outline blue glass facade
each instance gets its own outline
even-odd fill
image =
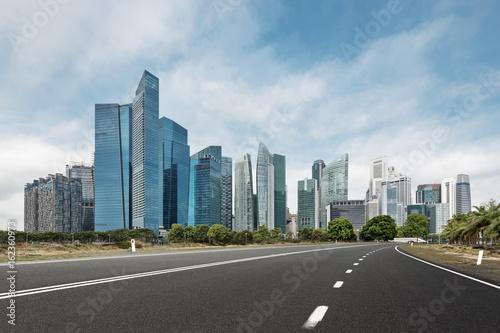
[[[469,176],[464,174],[460,174],[457,176],[456,195],[456,212],[465,214],[471,211],[471,202],[470,183]]]
[[[206,225],[221,224],[221,146],[210,146],[191,156],[190,161],[189,194],[189,203],[188,224],[193,226],[200,225]]]
[[[130,227],[131,217],[131,193],[130,189],[131,181],[131,125],[132,105],[104,104],[95,104],[95,231],[103,231]]]
[[[137,88],[133,104],[132,137],[132,198],[133,226],[149,228],[159,234],[160,205],[159,174],[160,170],[159,165],[159,95],[158,91],[159,87],[159,79],[147,71],[145,71]]]
[[[189,183],[189,174],[190,148],[188,144],[188,131],[177,123],[163,116],[159,121],[160,151],[160,172],[159,176],[160,182],[160,222],[166,230],[171,229],[172,224],[176,223],[181,224],[185,227],[188,223]]]
[[[286,219],[287,198],[286,175],[286,156],[277,154],[273,154],[274,176],[274,226],[281,229],[282,233],[286,234]]]

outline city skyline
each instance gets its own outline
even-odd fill
[[[369,161],[379,156],[388,156],[390,165],[411,177],[413,202],[417,185],[440,183],[444,179],[461,174],[470,175],[472,206],[500,197],[495,185],[500,183],[500,159],[494,151],[499,139],[495,126],[499,121],[500,62],[497,58],[498,46],[483,40],[495,40],[497,3],[485,1],[480,4],[455,4],[444,1],[424,5],[402,1],[400,11],[360,48],[361,38],[356,39],[356,26],[363,31],[366,23],[378,21],[369,13],[384,10],[388,1],[378,1],[362,6],[345,2],[320,2],[314,6],[281,2],[245,2],[220,15],[209,3],[165,4],[135,14],[138,20],[163,23],[157,32],[154,25],[127,25],[124,13],[134,12],[133,3],[110,4],[111,11],[102,9],[102,4],[69,3],[60,6],[58,13],[28,41],[14,46],[8,36],[12,33],[22,36],[22,17],[30,18],[43,9],[35,1],[7,4],[7,18],[0,27],[3,37],[2,70],[4,74],[0,149],[1,168],[0,211],[0,228],[5,228],[7,219],[23,220],[23,187],[26,182],[48,174],[63,173],[68,162],[90,162],[94,144],[94,102],[113,101],[123,105],[133,100],[137,79],[145,68],[160,79],[160,117],[166,116],[189,130],[192,152],[210,145],[223,144],[225,155],[235,159],[249,152],[255,164],[259,141],[265,142],[270,151],[282,153],[287,159],[288,207],[297,212],[297,181],[309,177],[312,163],[320,158],[328,162],[344,152],[349,153],[349,199],[363,199],[369,180]],[[84,29],[97,13],[108,18],[91,25],[96,37],[91,39]],[[355,51],[346,58],[345,45],[352,45]],[[350,12],[349,20],[341,19],[344,12]]]

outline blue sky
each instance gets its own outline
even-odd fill
[[[349,199],[363,199],[368,183],[370,159],[386,155],[397,170],[410,173],[414,190],[418,184],[441,182],[445,178],[463,173],[470,174],[473,204],[478,205],[491,199],[499,200],[500,171],[499,138],[500,110],[499,3],[495,1],[464,1],[456,0],[428,1],[263,1],[227,0],[202,1],[112,1],[6,1],[0,16],[0,173],[0,229],[11,217],[23,222],[23,184],[58,171],[69,161],[89,161],[93,148],[94,104],[106,102],[130,103],[143,70],[147,69],[160,78],[160,115],[173,119],[188,129],[192,154],[209,145],[223,145],[223,154],[237,159],[245,153],[251,153],[255,167],[257,144],[261,139],[272,152],[287,155],[288,206],[296,213],[297,181],[311,175],[311,165],[317,158],[330,162],[345,151],[350,154]]]

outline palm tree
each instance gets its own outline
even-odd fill
[[[480,235],[484,236],[483,237],[483,246],[486,238],[490,238],[497,237],[499,232],[500,208],[500,204],[496,204],[494,200],[491,200],[488,204],[479,206],[480,207],[474,206],[476,211],[472,213],[473,218],[470,224],[464,229],[463,234],[464,236],[473,237],[476,243]]]
[[[442,239],[449,239],[450,242],[456,242],[460,241],[463,245],[464,239],[463,231],[470,224],[471,218],[471,213],[465,214],[456,214],[450,219],[448,221],[447,225],[443,227],[444,231],[440,234]]]

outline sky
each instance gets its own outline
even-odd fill
[[[472,204],[479,205],[493,199],[500,202],[500,130],[500,26],[498,1],[430,0],[334,1],[262,0],[110,1],[27,0],[23,1],[4,1],[0,17],[0,227],[5,230],[8,219],[16,219],[23,227],[24,185],[52,173],[63,172],[67,161],[90,162],[94,141],[94,104],[99,103],[131,103],[144,69],[160,79],[160,116],[166,116],[188,129],[191,155],[209,145],[222,145],[223,155],[236,159],[250,152],[255,173],[258,144],[263,141],[271,152],[286,155],[287,167],[288,205],[292,214],[297,212],[297,181],[311,176],[311,166],[318,158],[330,162],[343,153],[349,153],[349,199],[363,199],[368,186],[370,160],[385,155],[396,170],[411,175],[413,194],[418,184],[437,183],[461,173],[470,175]]]

